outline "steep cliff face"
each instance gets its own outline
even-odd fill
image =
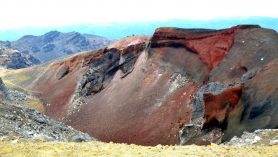
[[[257,128],[278,128],[277,115],[277,81],[275,81],[277,74],[276,64],[278,56],[278,37],[277,32],[255,26],[245,25],[223,30],[164,28],[157,29],[151,39],[147,40],[134,37],[124,41],[100,50],[81,54],[52,63],[45,67],[35,67],[16,75],[25,75],[32,72],[36,75],[20,83],[22,85],[27,85],[30,90],[36,91],[45,102],[46,114],[90,134],[100,140],[148,145],[165,144],[206,144],[228,139],[245,131],[252,131]],[[7,80],[13,76],[6,76]]]

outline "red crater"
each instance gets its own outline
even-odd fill
[[[31,68],[28,74],[32,73],[30,81],[24,83],[32,86],[28,89],[40,94],[40,98],[45,102],[45,114],[57,120],[61,121],[102,141],[108,141],[146,145],[155,145],[159,144],[172,145],[180,143],[179,135],[181,127],[187,125],[194,128],[196,124],[191,124],[193,115],[197,114],[196,120],[205,118],[205,125],[215,120],[221,123],[226,119],[232,117],[232,112],[240,104],[246,112],[234,115],[236,120],[243,116],[243,120],[249,127],[251,119],[270,115],[269,119],[273,119],[267,124],[273,128],[277,127],[276,115],[270,113],[277,103],[276,72],[274,64],[268,73],[264,72],[247,74],[252,70],[258,69],[277,58],[278,41],[277,32],[255,26],[237,26],[229,29],[221,30],[195,29],[158,28],[151,39],[142,36],[126,38],[98,51],[83,53],[47,64]],[[220,82],[221,92],[214,92],[219,86],[212,86],[202,94],[201,105],[194,104],[196,96],[202,87],[214,82]],[[254,128],[266,126],[264,119],[259,123],[255,122]],[[234,128],[229,130],[240,132],[238,124],[228,124]],[[238,72],[234,72],[236,67],[240,67]],[[244,80],[244,82],[237,82],[233,80]],[[267,78],[272,81],[262,82]],[[266,97],[265,91],[269,92]],[[230,81],[229,85],[225,82]],[[241,79],[242,75],[246,76]]]

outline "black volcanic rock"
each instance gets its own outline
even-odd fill
[[[62,57],[66,55],[73,54],[78,52],[98,49],[107,45],[113,41],[103,37],[92,35],[85,34],[81,34],[77,32],[62,33],[57,31],[52,31],[40,36],[30,36],[32,35],[25,36],[16,41],[12,42],[11,45],[13,48],[17,49],[22,52],[27,53],[33,56],[39,60],[43,63],[52,60]]]

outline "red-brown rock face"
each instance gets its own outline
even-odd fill
[[[198,54],[201,60],[208,65],[208,68],[211,69],[219,64],[225,56],[229,51],[232,46],[233,42],[234,34],[234,28],[233,30],[225,31],[216,34],[212,36],[202,38],[192,39],[187,40],[186,43],[187,48]]]
[[[242,86],[239,85],[232,88],[228,88],[223,90],[222,92],[218,94],[206,93],[204,95],[204,103],[205,109],[204,107],[205,114],[204,112],[205,121],[206,123],[210,123],[214,119],[218,121],[218,122],[222,122],[228,117],[230,112],[237,106],[239,101],[241,97],[242,90]]]
[[[75,128],[88,133],[102,141],[109,141],[140,144],[145,145],[190,143],[205,144],[212,142],[219,142],[222,138],[226,139],[245,130],[251,130],[257,128],[273,128],[278,127],[276,112],[278,99],[275,62],[278,57],[278,36],[275,31],[264,29],[257,26],[237,26],[229,29],[221,30],[162,28],[157,29],[150,41],[137,37],[129,38],[122,42],[118,42],[111,46],[91,53],[85,53],[53,63],[45,67],[36,67],[35,71],[41,71],[37,79],[33,79],[31,90],[39,92],[40,96],[46,103],[46,114],[54,118],[67,123]],[[251,119],[259,121],[258,123]]]

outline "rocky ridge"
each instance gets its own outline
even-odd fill
[[[86,34],[82,34],[75,32],[64,33],[56,31],[52,31],[40,36],[34,36],[28,35],[23,37],[16,41],[11,42],[11,47],[15,48],[24,53],[28,53],[38,59],[42,63],[56,59],[62,57],[83,51],[95,50],[103,47],[108,45],[112,43],[112,40],[103,37],[92,35]]]

